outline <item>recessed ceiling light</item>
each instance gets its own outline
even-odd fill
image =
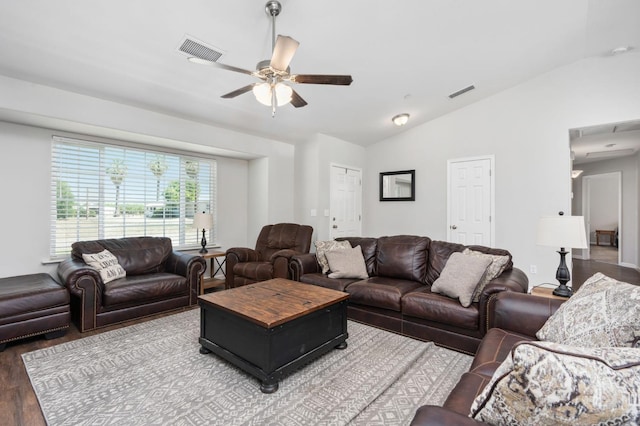
[[[614,55],[616,55],[628,52],[628,51],[633,49],[633,47],[629,46],[620,46],[611,50],[611,54]]]

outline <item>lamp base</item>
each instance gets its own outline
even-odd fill
[[[567,297],[567,298],[572,296],[572,289],[568,287],[564,284],[562,284],[555,289],[554,288],[553,295],[554,295],[562,297]]]
[[[205,236],[205,229],[202,230],[202,235],[201,244],[202,248],[200,249],[199,253],[203,254],[208,253],[208,251],[205,246],[206,246],[207,242]]]

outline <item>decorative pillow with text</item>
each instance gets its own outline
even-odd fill
[[[126,272],[118,262],[117,258],[106,249],[104,251],[93,254],[83,254],[83,261],[98,271],[102,279],[103,283],[107,283],[116,279],[121,278],[126,276]]]

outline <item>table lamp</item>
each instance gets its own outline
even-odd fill
[[[192,226],[197,229],[202,229],[202,236],[201,243],[202,247],[199,253],[208,253],[208,251],[205,247],[207,243],[205,236],[206,230],[213,228],[213,214],[209,213],[205,213],[204,211],[201,213],[195,213]]]
[[[573,291],[565,284],[570,281],[570,273],[565,260],[566,254],[569,253],[565,248],[587,248],[587,244],[584,219],[582,216],[564,216],[564,212],[560,212],[558,216],[549,216],[540,218],[538,223],[537,236],[537,244],[544,246],[560,247],[560,264],[556,273],[556,278],[560,284],[553,292],[554,295],[565,297],[570,297]]]

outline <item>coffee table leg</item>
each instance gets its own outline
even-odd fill
[[[268,382],[265,381],[261,382],[260,390],[264,393],[269,394],[273,393],[277,391],[279,387],[279,383],[277,381],[273,382]]]
[[[211,353],[211,351],[203,346],[201,346],[199,350],[200,354],[207,354]]]
[[[346,349],[348,345],[346,341],[345,341],[341,343],[334,348],[339,349],[341,350]]]

